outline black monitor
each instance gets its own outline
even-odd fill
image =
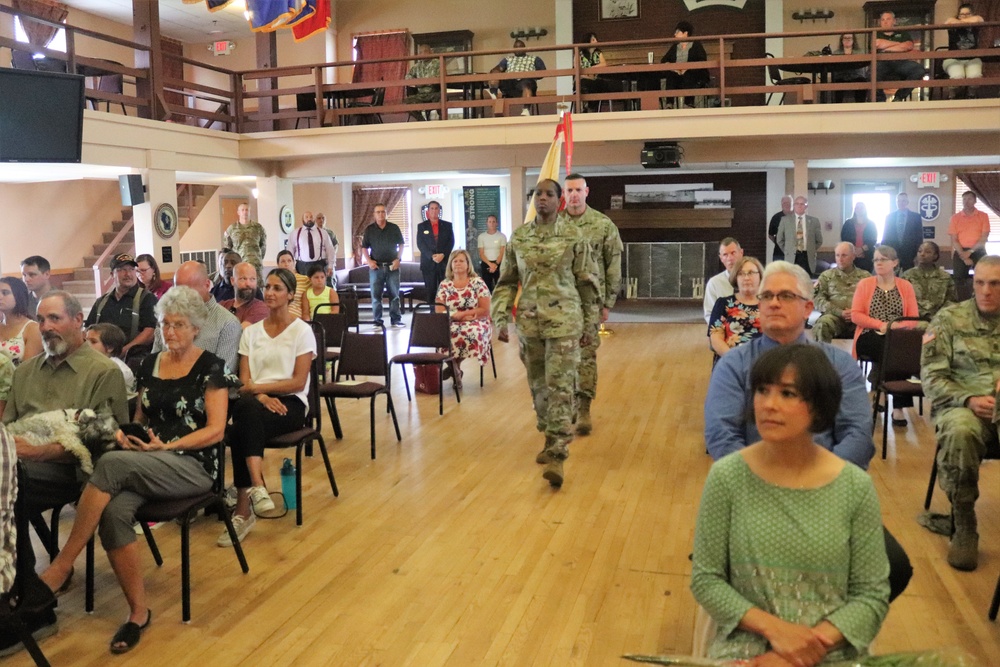
[[[0,162],[80,163],[82,158],[82,133],[85,83],[83,76],[0,68]]]

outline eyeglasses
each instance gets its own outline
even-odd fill
[[[776,298],[783,303],[790,303],[799,300],[806,301],[806,298],[796,293],[789,291],[781,291],[776,293],[767,291],[758,294],[758,300],[765,302],[769,302]]]
[[[873,261],[875,263],[886,263],[894,261],[896,261],[891,259],[882,257],[883,258],[874,258]]]
[[[756,270],[748,271],[739,272],[736,276],[746,278],[760,275],[760,272]]]
[[[160,322],[160,327],[164,332],[169,331],[182,331],[192,326],[188,323],[182,322],[173,323],[169,322]]]

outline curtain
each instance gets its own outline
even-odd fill
[[[1000,214],[1000,171],[990,172],[959,172],[955,175],[965,182],[969,188],[983,204]]]
[[[397,32],[363,35],[358,36],[356,44],[357,57],[358,61],[388,58],[407,58],[409,54],[410,33],[403,31]],[[353,83],[403,79],[408,69],[408,63],[405,59],[396,62],[376,63],[359,63],[354,67]],[[384,105],[397,104],[403,100],[403,86],[394,86],[386,90]]]
[[[352,249],[355,266],[361,266],[361,243],[364,231],[369,225],[374,224],[374,208],[379,204],[384,204],[387,212],[391,212],[405,195],[408,187],[395,187],[373,188],[355,188],[352,193],[352,208],[353,212],[352,235]]]
[[[13,0],[13,9],[35,15],[41,18],[62,23],[68,15],[66,5],[52,0]],[[32,46],[47,47],[58,32],[58,28],[22,17],[21,22],[29,41]]]
[[[973,12],[983,17],[985,22],[993,22],[1000,21],[1000,0],[979,0],[973,3]],[[1000,25],[980,28],[978,43],[979,48],[988,48],[1000,38]],[[1000,63],[993,61],[988,61],[983,63],[984,76],[996,76],[1000,69]],[[987,96],[986,90],[980,93],[981,97]]]

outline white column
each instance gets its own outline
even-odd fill
[[[575,42],[573,31],[573,5],[572,0],[555,0],[555,44],[571,44]],[[563,50],[556,53],[555,64],[558,69],[565,69],[572,68],[574,64],[572,60],[572,51]],[[573,91],[573,81],[571,77],[565,76],[557,78],[557,95],[571,95]]]
[[[293,209],[293,216],[297,223],[299,216],[294,210],[293,188],[291,181],[277,177],[257,177],[257,184],[258,193],[257,204],[258,222],[264,227],[267,237],[267,247],[263,262],[265,266],[272,267],[276,265],[276,256],[280,250],[285,249],[288,236],[280,228],[280,214],[282,207],[287,206]]]
[[[176,173],[173,169],[148,168],[141,171],[146,187],[146,203],[133,207],[134,229],[136,254],[150,253],[157,261],[163,274],[172,274],[180,263],[180,235],[175,223],[172,236],[166,240],[155,231],[153,219],[157,209],[163,204],[170,204],[177,212]],[[150,151],[146,164],[154,165],[167,155],[156,151]]]
[[[508,169],[510,188],[511,212],[511,231],[515,230],[523,224],[525,215],[527,208],[527,194],[528,188],[526,182],[526,171],[524,167],[513,167]]]

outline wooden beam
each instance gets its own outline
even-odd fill
[[[734,211],[730,208],[711,209],[616,209],[603,211],[620,229],[665,229],[688,228],[728,228],[732,226]]]
[[[149,47],[149,51],[135,49],[135,68],[145,70],[145,78],[136,78],[137,96],[147,101],[148,106],[139,106],[138,113],[140,117],[162,120],[169,120],[169,114],[163,103],[163,62],[159,16],[159,3],[146,0],[133,0],[133,40],[138,44]]]
[[[258,69],[273,69],[277,67],[277,57],[276,36],[275,32],[256,32],[255,36],[256,64]],[[258,111],[269,111],[276,114],[279,110],[279,101],[277,95],[267,98],[263,98],[259,103]],[[257,90],[261,92],[274,90],[278,88],[278,78],[263,78],[257,80]],[[260,126],[260,130],[279,130],[279,120],[275,119],[270,122],[270,128]]]

